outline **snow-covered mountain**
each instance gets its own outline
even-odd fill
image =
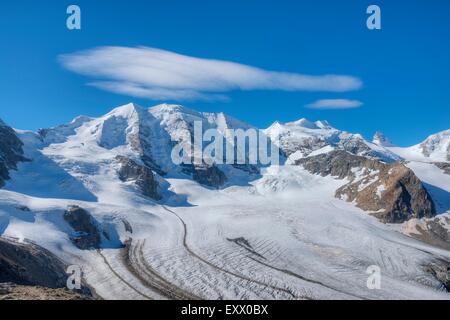
[[[10,243],[39,246],[50,260],[54,256],[68,265],[79,265],[83,271],[85,285],[102,298],[147,299],[448,299],[450,256],[448,249],[450,197],[450,162],[445,153],[448,148],[448,132],[437,134],[418,146],[407,148],[393,147],[380,133],[372,143],[360,136],[334,128],[326,121],[311,122],[305,119],[283,124],[277,122],[263,131],[277,144],[288,159],[279,165],[266,166],[229,164],[207,165],[175,165],[170,154],[177,143],[192,145],[194,121],[201,121],[204,130],[213,128],[224,134],[227,129],[249,129],[253,126],[221,113],[202,113],[177,105],[161,105],[147,109],[130,103],[97,118],[81,116],[67,124],[37,132],[14,130],[0,121],[0,200],[0,236]],[[367,268],[374,265],[381,269],[383,280],[379,291],[367,288]],[[6,258],[18,265],[24,264],[15,256]],[[39,268],[33,279],[43,272]],[[0,272],[3,257],[0,253]]]
[[[380,132],[376,132],[373,138],[372,143],[379,146],[384,147],[393,147],[395,146],[384,134]]]
[[[194,122],[201,122],[203,132],[209,129],[216,129],[228,143],[232,143],[226,133],[228,129],[238,129],[247,130],[253,128],[252,126],[227,115],[222,112],[218,113],[213,113],[199,112],[177,105],[162,104],[149,109],[149,112],[158,120],[161,127],[168,135],[172,141],[172,145],[177,144],[183,145],[187,148],[193,148],[194,126]],[[227,181],[235,182],[241,178],[244,173],[239,171],[255,174],[259,172],[255,165],[248,164],[240,165],[236,164],[232,166],[217,165],[212,167],[203,165],[184,165],[181,170],[185,173],[192,174],[194,179],[204,184],[213,187],[218,187],[226,185]],[[246,150],[246,159],[248,159],[248,150]],[[199,156],[193,153],[194,158]],[[171,150],[166,154],[170,155]]]
[[[411,147],[405,148],[396,147],[390,148],[391,151],[399,155],[403,158],[407,160],[421,161],[426,162],[450,162],[450,130],[446,130],[430,136],[424,141],[421,143]]]
[[[166,172],[171,169],[169,158],[171,147],[170,137],[161,127],[158,120],[146,109],[131,103],[127,105],[116,108],[104,116],[94,119],[86,117],[78,117],[69,124],[50,129],[39,130],[39,134],[46,145],[57,145],[61,149],[54,152],[69,152],[76,157],[84,157],[87,153],[95,156],[94,162],[108,159],[118,154],[141,160],[155,171]]]
[[[359,134],[353,134],[333,128],[327,121],[322,121],[312,122],[304,118],[294,122],[284,123],[276,122],[264,131],[270,138],[279,140],[280,147],[285,153],[288,156],[295,160],[307,156],[337,149],[344,150],[353,154],[379,159],[386,162],[392,162],[401,160],[396,154],[390,151],[383,146],[368,142]]]

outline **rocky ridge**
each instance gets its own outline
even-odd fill
[[[13,129],[8,126],[0,119],[0,188],[4,185],[5,181],[9,179],[9,170],[16,170],[18,162],[24,161],[28,160],[23,156],[23,145],[22,141],[18,138]]]
[[[63,218],[70,226],[74,231],[70,238],[74,245],[81,250],[96,249],[100,248],[102,240],[102,235],[107,238],[109,237],[107,233],[102,231],[99,222],[94,219],[91,214],[84,209],[78,206],[69,206],[67,210],[64,213]]]
[[[140,165],[135,161],[129,158],[122,156],[116,156],[115,161],[119,166],[118,170],[119,179],[123,182],[130,182],[136,185],[142,193],[144,195],[151,198],[156,200],[160,200],[162,196],[158,193],[159,185],[156,179],[155,175],[150,168],[145,165]]]
[[[358,207],[369,212],[383,222],[388,223],[400,223],[413,218],[433,217],[436,213],[435,206],[429,194],[420,181],[413,172],[401,163],[389,164],[376,160],[354,155],[345,151],[339,150],[315,156],[299,159],[296,164],[301,165],[307,170],[314,174],[319,174],[323,176],[332,176],[338,179],[347,179],[348,183],[338,189],[335,196],[349,202],[355,202]]]
[[[402,229],[404,233],[412,237],[430,244],[436,246],[440,247],[446,250],[450,250],[450,218],[449,214],[444,214],[432,218],[422,219],[411,219],[404,225]]]

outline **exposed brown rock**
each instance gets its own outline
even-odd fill
[[[400,223],[412,218],[433,217],[436,213],[435,206],[430,196],[420,181],[411,170],[401,163],[389,164],[376,160],[354,155],[344,151],[339,150],[328,153],[297,160],[296,164],[301,165],[310,172],[324,176],[330,175],[339,179],[348,179],[349,183],[336,190],[336,197],[350,202],[354,201],[359,208],[370,212],[384,223]]]
[[[91,296],[63,288],[51,288],[36,286],[27,286],[19,285],[11,283],[0,283],[0,300],[92,300],[93,298]]]
[[[412,237],[425,242],[432,245],[448,250],[450,250],[450,217],[447,213],[446,215],[441,215],[434,218],[428,219],[412,219],[406,223],[403,227],[402,232]]]

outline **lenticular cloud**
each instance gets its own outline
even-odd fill
[[[247,65],[221,60],[205,59],[187,56],[168,51],[145,47],[132,48],[128,47],[99,47],[88,50],[59,56],[62,65],[69,70],[93,78],[89,84],[99,88],[121,94],[143,98],[185,100],[217,100],[226,99],[225,92],[237,90],[245,90],[318,91],[345,92],[359,89],[362,85],[361,80],[355,77],[344,75],[306,75],[295,73],[270,71]]]

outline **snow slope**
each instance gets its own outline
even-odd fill
[[[450,162],[450,130],[446,130],[436,134],[429,136],[426,140],[419,144],[414,146],[405,148],[397,147],[393,147],[387,148],[391,151],[397,154],[403,158],[410,161],[437,162]]]

